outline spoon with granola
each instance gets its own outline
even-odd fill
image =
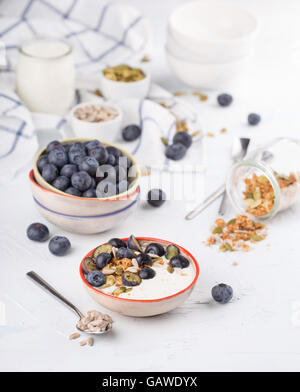
[[[76,327],[79,331],[94,335],[97,334],[101,334],[109,332],[112,328],[112,320],[110,316],[102,313],[96,310],[88,311],[86,316],[74,305],[64,297],[55,289],[36,273],[33,270],[25,274],[49,292],[54,296],[59,299],[74,311],[76,312],[80,319],[76,325]]]

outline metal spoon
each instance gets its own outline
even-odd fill
[[[29,277],[53,295],[59,299],[74,311],[76,312],[80,319],[81,320],[85,317],[83,313],[74,305],[64,297],[56,290],[42,278],[36,273],[33,271],[31,271],[26,274]],[[96,335],[105,333],[110,332],[111,328],[102,332],[92,332],[83,330],[79,328],[77,324],[76,323],[76,327],[80,332],[84,332],[84,333]]]
[[[196,206],[193,210],[186,215],[185,220],[192,220],[198,215],[219,197],[226,194],[226,185],[224,184],[209,196],[202,202]],[[246,138],[236,138],[233,143],[232,152],[232,157],[235,162],[242,159],[246,154],[250,141],[250,139]],[[225,200],[224,205],[225,207]]]
[[[250,140],[249,138],[234,138],[231,155],[233,163],[235,163],[241,160],[246,156]],[[227,194],[228,193],[224,192],[218,213],[222,216],[225,214],[228,199]]]

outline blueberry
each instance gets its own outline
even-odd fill
[[[100,147],[102,146],[100,142],[101,141],[94,139],[96,140],[93,140],[89,142],[86,143],[85,146],[88,151],[93,150],[95,148]]]
[[[101,271],[95,270],[90,272],[89,272],[86,277],[86,281],[91,285],[95,287],[98,287],[104,285],[106,282],[106,277]]]
[[[89,198],[95,198],[97,197],[95,189],[89,188],[91,189],[89,189],[82,193],[82,197]]]
[[[154,269],[147,267],[145,267],[139,271],[139,277],[142,279],[151,279],[155,277],[156,273]]]
[[[111,154],[115,156],[115,158],[120,158],[118,157],[122,156],[122,152],[120,150],[113,146],[109,146],[105,148],[107,149],[106,150],[108,154]]]
[[[64,176],[58,176],[52,183],[52,185],[57,189],[64,191],[69,187],[70,183],[70,179],[68,177]]]
[[[128,258],[128,259],[132,259],[134,255],[133,254],[132,250],[128,249],[125,247],[120,247],[117,252],[117,255],[119,259]]]
[[[212,288],[212,296],[215,301],[221,303],[221,304],[225,304],[231,300],[233,296],[233,290],[231,286],[227,285],[222,283],[222,284],[217,285]]]
[[[152,263],[152,259],[149,255],[142,253],[141,253],[136,256],[137,263],[138,261],[139,266],[145,265],[149,265],[152,266],[153,262]]]
[[[224,93],[219,95],[218,94],[217,100],[220,106],[225,107],[229,106],[232,102],[233,101],[233,97],[229,94]]]
[[[61,168],[68,163],[68,157],[65,151],[56,149],[56,150],[51,151],[48,156],[48,159],[49,163],[54,164],[56,167]]]
[[[107,198],[116,195],[116,184],[114,184],[111,182],[105,179],[98,184],[96,190],[96,194],[98,198]]]
[[[142,252],[142,251],[139,241],[136,239],[134,235],[130,235],[129,240],[128,238],[127,244],[128,248],[141,252]]]
[[[155,243],[150,243],[146,248],[145,253],[149,254],[153,254],[158,256],[160,257],[164,255],[165,254],[165,250],[164,248],[161,244]]]
[[[90,189],[96,189],[96,182],[94,178],[92,178],[92,183]]]
[[[118,184],[117,185],[117,193],[120,194],[122,193],[127,192],[127,191],[129,187],[129,183],[127,182],[129,181],[123,180]]]
[[[32,223],[27,229],[27,236],[30,240],[40,242],[42,242],[46,241],[49,237],[49,231],[47,227],[43,224],[39,223]]]
[[[51,183],[55,180],[58,175],[58,170],[56,166],[52,164],[46,164],[43,169],[42,172],[42,176],[45,180],[46,182]]]
[[[147,200],[150,205],[156,207],[160,207],[166,200],[166,195],[161,189],[157,189],[155,188],[149,191],[147,196]]]
[[[119,248],[125,247],[125,248],[127,247],[126,243],[122,240],[118,238],[113,238],[109,240],[108,243],[114,247]]]
[[[40,156],[37,162],[37,166],[40,172],[41,174],[42,172],[42,171],[45,165],[49,163],[48,160],[48,159],[47,155],[43,155],[41,156]]]
[[[60,173],[61,176],[65,176],[71,178],[74,173],[78,172],[78,170],[77,165],[73,164],[65,164],[67,165],[63,166],[60,172]]]
[[[190,264],[188,259],[185,257],[181,255],[176,255],[178,256],[175,256],[170,259],[170,263],[171,267],[176,268],[187,268],[189,265]]]
[[[89,151],[89,155],[92,157],[93,157],[101,164],[105,164],[107,161],[108,157],[108,153],[106,149],[104,147],[100,146],[98,147],[93,149]]]
[[[92,176],[95,176],[96,174],[97,169],[99,166],[99,164],[95,157],[90,156],[86,156],[79,165],[79,170],[84,171],[85,171]]]
[[[69,194],[74,196],[81,197],[82,194],[81,193],[79,190],[73,187],[69,187],[69,188],[65,190],[65,193]]]
[[[140,127],[137,125],[129,125],[122,130],[122,136],[125,141],[133,141],[140,137],[142,131]]]
[[[75,144],[74,142],[70,148],[70,151],[74,150],[78,150],[79,149],[86,153],[86,148],[84,144],[85,143],[79,142],[75,142]]]
[[[71,180],[72,186],[82,192],[87,190],[91,187],[92,183],[92,179],[88,173],[84,171],[80,171],[78,172],[73,174],[71,178]]]
[[[72,145],[73,144],[70,144],[66,143],[68,144],[63,144],[64,149],[66,153],[68,153]]]
[[[109,165],[114,166],[116,162],[116,158],[113,154],[109,154],[108,156],[107,163]]]
[[[248,121],[249,125],[255,126],[256,125],[261,121],[261,116],[255,113],[250,113],[248,116]]]
[[[51,253],[58,256],[62,256],[66,254],[66,252],[70,249],[71,245],[70,241],[65,237],[60,236],[56,236],[52,238],[49,243],[49,249]]]
[[[192,139],[191,135],[190,135],[186,132],[185,131],[181,131],[176,133],[173,138],[173,143],[179,143],[183,144],[186,148],[189,148],[190,147],[192,143]]]
[[[68,155],[70,163],[74,164],[79,165],[80,163],[86,155],[85,151],[79,148],[77,149],[72,149],[72,147],[71,147],[69,152]]]
[[[172,160],[176,160],[175,161],[182,159],[185,156],[187,149],[184,144],[179,143],[175,143],[170,145],[166,148],[165,153],[166,157]]]
[[[96,266],[100,269],[104,268],[112,259],[112,257],[111,253],[107,253],[103,252],[98,255],[96,259]]]
[[[60,150],[64,150],[64,147],[59,141],[55,140],[51,142],[47,145],[46,152],[48,153],[52,151],[57,149]]]

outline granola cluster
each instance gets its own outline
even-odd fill
[[[254,221],[245,215],[237,215],[236,218],[232,219],[226,223],[223,219],[217,219],[212,230],[212,236],[207,239],[207,246],[219,245],[219,250],[223,252],[230,251],[235,251],[239,250],[248,251],[250,250],[250,246],[248,242],[254,243],[265,239],[266,235],[266,228],[264,224]]]
[[[258,176],[254,173],[251,178],[246,178],[244,181],[246,185],[246,188],[244,192],[244,199],[247,206],[246,212],[256,217],[260,217],[266,215],[273,209],[274,205],[274,200],[275,196],[273,187],[267,177],[263,175]],[[279,185],[281,189],[286,188],[296,183],[296,175],[292,173],[288,176],[280,176],[277,174],[275,175]]]

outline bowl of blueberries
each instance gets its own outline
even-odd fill
[[[88,234],[101,232],[110,229],[134,210],[138,203],[140,191],[139,186],[141,171],[134,157],[126,151],[115,145],[97,140],[77,138],[50,142],[48,146],[40,151],[35,160],[33,169],[29,175],[32,193],[36,207],[46,219],[68,231]]]

